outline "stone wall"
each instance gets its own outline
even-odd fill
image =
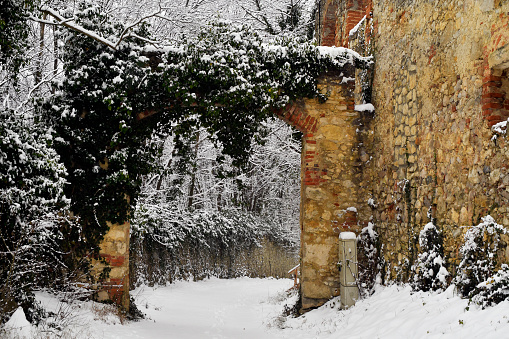
[[[418,233],[432,216],[444,232],[446,253],[451,265],[459,262],[458,250],[467,227],[479,223],[481,217],[491,214],[497,221],[509,227],[509,179],[507,175],[509,150],[505,138],[493,139],[492,125],[508,117],[508,108],[505,93],[508,79],[503,70],[490,67],[489,61],[509,40],[508,20],[509,4],[498,1],[392,1],[373,1],[375,65],[373,83],[373,102],[376,108],[376,117],[373,123],[375,139],[373,176],[378,176],[381,180],[373,182],[372,192],[379,207],[373,213],[383,239],[386,259],[391,263],[393,278],[405,278],[416,254]],[[503,55],[493,62],[505,68]]]
[[[471,226],[479,223],[481,218],[489,214],[498,222],[509,228],[509,147],[506,135],[495,136],[491,126],[509,118],[509,2],[501,0],[398,0],[329,0],[320,2],[320,10],[317,16],[317,38],[322,44],[349,47],[364,55],[374,55],[375,64],[372,70],[356,70],[355,104],[372,102],[377,110],[372,121],[366,114],[357,143],[361,149],[354,152],[359,160],[361,182],[364,192],[359,192],[356,207],[367,211],[367,199],[371,198],[370,211],[356,219],[359,228],[369,220],[375,223],[381,237],[382,249],[387,265],[388,279],[407,280],[418,251],[418,233],[432,219],[444,233],[447,260],[453,273],[459,261],[459,251],[465,231]],[[330,9],[336,9],[335,21],[331,21]],[[509,262],[509,250],[503,248],[505,260]],[[352,33],[352,29],[365,16],[364,22]],[[332,26],[336,34],[331,37]]]

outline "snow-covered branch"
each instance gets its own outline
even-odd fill
[[[47,6],[42,6],[40,9],[41,12],[47,14],[51,16],[56,20],[57,20],[56,24],[66,27],[83,34],[115,50],[119,44],[114,43],[102,37],[95,32],[89,30],[75,23],[71,20],[62,16],[56,11]]]

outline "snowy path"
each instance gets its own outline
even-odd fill
[[[109,326],[97,334],[104,338],[147,338],[151,339],[164,338],[187,339],[218,338],[240,338],[244,339],[259,338],[279,338],[268,332],[264,321],[280,312],[281,307],[270,300],[292,286],[293,281],[286,279],[282,280],[268,279],[243,279],[225,280],[214,279],[200,282],[181,282],[165,287],[155,289],[149,288],[139,291],[135,295],[138,307],[148,316],[150,322],[144,321],[129,324],[125,326],[117,325],[113,328]]]
[[[122,339],[136,338],[157,339],[277,339],[335,339],[339,338],[360,339],[397,339],[424,338],[457,339],[461,338],[500,339],[509,338],[509,300],[484,310],[457,296],[452,286],[442,293],[413,292],[408,285],[379,286],[372,297],[358,301],[356,306],[348,310],[340,310],[337,300],[332,300],[322,307],[297,318],[284,318],[280,316],[285,303],[293,304],[297,298],[284,292],[294,284],[292,280],[258,279],[241,278],[230,280],[211,279],[199,282],[178,282],[169,286],[154,288],[144,287],[132,293],[140,310],[148,315],[146,319],[121,325],[118,318],[111,311],[116,309],[112,306],[90,302],[59,303],[56,297],[42,293],[37,296],[44,306],[62,316],[60,325],[64,333],[54,332],[49,327],[33,329],[38,334],[26,336],[31,338]],[[30,327],[22,312],[15,317],[22,328],[17,333],[30,333]]]

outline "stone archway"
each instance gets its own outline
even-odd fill
[[[362,130],[362,113],[354,110],[355,67],[347,64],[343,69],[325,74],[318,79],[318,88],[329,97],[324,104],[317,99],[304,99],[293,103],[276,113],[283,120],[303,133],[301,164],[301,193],[300,216],[301,238],[301,285],[302,309],[307,310],[321,305],[332,298],[339,295],[340,288],[338,264],[339,232],[347,231],[359,232],[369,218],[370,212],[362,187],[363,183],[362,172],[359,168],[360,160],[360,130]],[[109,278],[99,288],[98,296],[100,300],[111,300],[128,310],[129,304],[129,222],[121,225],[112,224],[101,245],[100,255],[108,263],[111,270]],[[150,116],[154,112],[145,112],[140,115],[140,119]],[[97,263],[98,272],[102,271],[101,263]]]

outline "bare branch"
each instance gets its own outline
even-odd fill
[[[126,36],[127,32],[133,28],[134,27],[140,24],[144,21],[161,13],[161,8],[159,5],[159,9],[157,11],[147,15],[140,18],[135,22],[130,25],[126,26],[119,38],[119,39],[115,45],[115,49],[117,47]],[[141,38],[140,37],[136,35],[131,35],[136,37]]]

